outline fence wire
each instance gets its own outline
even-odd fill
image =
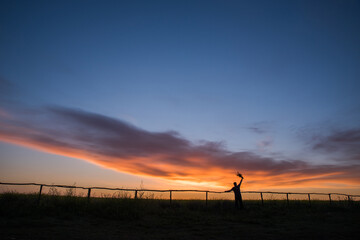
[[[209,200],[233,200],[233,193],[229,193],[217,191],[187,189],[170,189],[166,190],[156,189],[143,189],[121,188],[97,187],[84,187],[72,185],[41,184],[37,183],[16,183],[0,182],[1,188],[1,192],[18,192],[15,190],[21,187],[26,186],[27,189],[23,192],[39,194],[39,200],[42,195],[58,195],[75,196],[91,198],[122,198],[145,199],[160,199],[173,201],[174,200],[205,200],[206,202]],[[360,195],[355,195],[340,193],[319,193],[313,192],[309,193],[287,192],[257,191],[242,191],[242,196],[244,200],[256,200],[261,202],[274,200],[293,201],[309,201],[310,205],[312,201],[329,201],[330,203],[336,201],[360,201]]]

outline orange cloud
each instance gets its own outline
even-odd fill
[[[78,110],[62,108],[51,108],[32,113],[20,114],[12,114],[11,118],[8,113],[0,115],[0,140],[33,148],[43,151],[86,160],[103,167],[109,168],[128,173],[161,178],[176,181],[198,183],[205,183],[211,186],[227,186],[234,181],[234,173],[239,170],[245,175],[247,188],[255,189],[259,188],[304,187],[328,187],[335,184],[352,187],[360,185],[360,166],[356,164],[348,165],[313,165],[301,160],[275,159],[261,156],[248,151],[240,152],[232,152],[224,148],[221,144],[214,142],[204,142],[200,144],[195,144],[182,137],[177,132],[151,132],[138,128],[119,120],[101,115]]]

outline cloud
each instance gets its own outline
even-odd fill
[[[360,163],[360,128],[352,128],[354,129],[340,130],[332,131],[331,133],[325,136],[317,136],[312,138],[312,148],[317,151],[320,151],[333,154],[333,153],[337,153],[340,155],[336,160],[343,161],[354,161]]]
[[[249,130],[254,133],[259,134],[264,134],[269,132],[271,128],[271,123],[266,121],[261,121],[263,122],[257,122],[246,128]]]
[[[198,182],[224,186],[234,181],[234,171],[241,171],[247,179],[248,186],[254,188],[301,186],[322,186],[333,183],[342,183],[348,186],[358,186],[360,182],[360,166],[355,164],[351,166],[335,165],[312,165],[303,160],[279,159],[264,157],[249,151],[235,152],[227,150],[221,142],[215,142],[203,141],[196,144],[188,140],[175,131],[159,132],[151,132],[137,127],[121,120],[98,114],[76,109],[57,107],[50,107],[41,109],[21,111],[1,111],[7,114],[0,114],[0,140],[66,156],[80,158],[101,166],[128,173],[163,178],[171,180]]]
[[[266,133],[266,130],[263,129],[259,127],[248,127],[247,129],[255,133],[260,134]]]
[[[262,152],[266,152],[269,147],[270,149],[273,144],[273,140],[269,138],[268,139],[262,140],[258,142],[257,141],[257,146],[258,150]]]

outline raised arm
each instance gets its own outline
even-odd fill
[[[238,185],[239,186],[241,186],[242,182],[244,178],[242,176],[241,179]]]
[[[240,187],[244,178],[243,179],[242,173],[241,175],[238,171],[236,175],[241,178],[241,180],[238,185],[238,187]]]

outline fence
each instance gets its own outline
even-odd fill
[[[125,191],[134,192],[134,199],[138,199],[138,192],[159,192],[164,193],[169,192],[169,200],[171,205],[173,200],[172,195],[173,192],[188,192],[205,193],[205,201],[207,206],[210,192],[211,193],[221,194],[226,192],[213,191],[205,190],[168,190],[146,189],[139,189],[119,188],[97,187],[85,187],[65,185],[56,185],[32,183],[10,183],[0,182],[0,185],[6,185],[29,186],[39,186],[38,201],[40,202],[41,197],[42,193],[43,187],[53,187],[57,188],[78,189],[82,189],[87,190],[87,198],[90,202],[91,194],[91,190],[102,190],[121,191]],[[333,202],[332,196],[342,196],[346,198],[349,203],[355,198],[360,197],[360,195],[354,195],[339,193],[307,193],[287,192],[257,191],[242,191],[242,193],[248,193],[259,194],[261,201],[262,205],[264,205],[264,194],[276,194],[285,195],[287,204],[289,204],[289,195],[307,195],[308,200],[311,207],[311,195],[320,195],[327,196],[330,204]]]

